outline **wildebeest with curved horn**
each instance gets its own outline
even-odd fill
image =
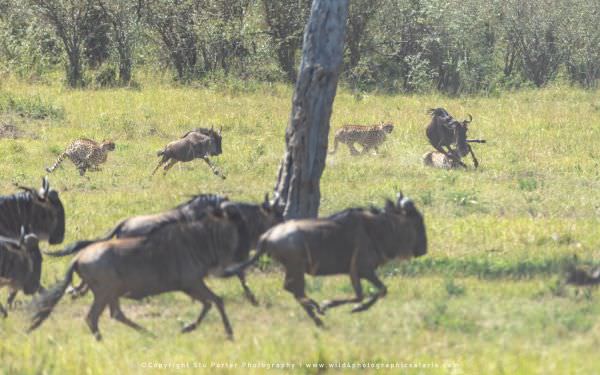
[[[468,124],[472,122],[472,117],[469,113],[469,119],[461,122],[456,120],[443,108],[428,109],[428,113],[433,117],[426,129],[426,135],[431,145],[438,151],[455,161],[461,166],[466,168],[466,166],[460,159],[470,153],[472,157],[475,169],[479,164],[469,143],[470,142],[485,143],[485,140],[467,140]],[[456,149],[451,148],[452,144],[456,146]]]
[[[155,169],[153,170],[152,175],[164,164],[164,174],[178,162],[187,162],[197,158],[204,160],[209,166],[215,175],[225,179],[225,177],[212,163],[209,159],[209,156],[216,156],[222,154],[222,144],[221,129],[217,132],[212,129],[198,128],[184,134],[181,138],[166,145],[164,149],[158,152],[157,156],[162,157]]]
[[[18,239],[20,235],[22,227],[26,227],[32,233],[36,235],[39,241],[47,241],[51,244],[59,244],[64,240],[65,228],[65,212],[61,201],[58,192],[50,187],[47,177],[43,177],[42,186],[38,191],[29,187],[17,186],[23,191],[12,195],[0,196],[0,235],[9,238]],[[14,290],[9,296],[7,302],[8,306],[11,307],[18,291]]]
[[[68,246],[61,251],[46,254],[52,256],[63,256],[73,254],[86,247],[96,242],[104,241],[114,238],[128,238],[148,235],[155,230],[165,224],[183,220],[188,221],[201,220],[205,214],[207,209],[220,207],[236,219],[235,224],[241,239],[239,243],[241,248],[236,251],[237,258],[233,261],[237,263],[247,260],[251,249],[255,248],[259,236],[275,225],[283,221],[283,216],[278,206],[270,202],[267,194],[262,204],[255,204],[229,201],[225,196],[210,194],[198,194],[188,201],[166,212],[150,215],[135,216],[122,221],[104,237],[93,240],[78,241]],[[245,295],[252,304],[257,305],[257,301],[246,282],[245,273],[241,272],[237,275],[244,290]],[[86,288],[83,282],[74,291],[75,295],[85,293]]]
[[[0,236],[0,288],[8,286],[11,291],[11,296],[14,296],[18,290],[22,290],[27,296],[36,293],[40,288],[40,283],[42,260],[38,239],[36,235],[26,233],[25,227],[22,227],[20,238],[16,240],[11,238]],[[0,313],[6,318],[7,312],[0,303]]]
[[[37,191],[33,188],[18,186],[23,191],[15,194],[4,196],[0,196],[0,235],[11,238],[18,238],[20,235],[21,227],[24,226],[37,236],[40,241],[47,241],[51,244],[58,244],[63,241],[65,232],[65,215],[63,206],[57,191],[50,188],[47,177],[42,180],[42,187]]]
[[[364,298],[360,280],[367,279],[379,290],[365,302],[358,305],[351,311],[356,312],[367,310],[381,297],[386,294],[386,287],[374,272],[378,267],[393,259],[408,259],[426,254],[427,248],[427,240],[423,218],[410,199],[399,195],[396,204],[388,200],[383,210],[356,208],[348,209],[327,218],[293,220],[277,225],[264,234],[259,241],[256,254],[248,261],[238,266],[227,269],[224,275],[230,276],[239,272],[256,261],[265,252],[285,267],[285,279],[284,288],[292,294],[319,327],[323,324],[314,312],[323,314],[326,309],[348,303],[361,302]],[[304,273],[316,276],[343,274],[349,274],[356,295],[355,298],[328,301],[322,307],[305,294]]]
[[[203,279],[210,273],[218,274],[237,257],[236,251],[240,249],[238,232],[230,213],[218,208],[208,210],[201,220],[189,222],[181,221],[164,224],[145,237],[128,238],[97,242],[83,249],[70,264],[64,279],[43,294],[35,304],[35,313],[30,327],[30,331],[38,327],[49,315],[64,294],[75,272],[88,285],[94,296],[94,300],[85,321],[98,341],[101,337],[98,327],[98,319],[108,305],[112,318],[137,330],[144,329],[127,318],[121,310],[119,302],[120,297],[139,299],[167,292],[180,291],[202,303],[203,307],[196,321],[183,328],[182,332],[190,332],[198,326],[214,302],[219,311],[227,334],[232,338],[233,332],[224,309],[223,300],[207,287]]]

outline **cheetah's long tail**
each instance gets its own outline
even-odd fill
[[[58,156],[58,157],[56,161],[52,167],[47,167],[46,170],[48,173],[52,173],[64,160],[67,155],[65,151]]]

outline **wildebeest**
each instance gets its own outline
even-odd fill
[[[197,158],[204,160],[209,166],[215,175],[225,179],[225,176],[219,172],[209,159],[209,156],[214,156],[222,154],[222,144],[221,129],[217,132],[212,129],[198,128],[184,134],[181,138],[166,145],[164,149],[158,152],[157,156],[162,157],[155,169],[153,170],[152,175],[164,164],[164,172],[165,176],[169,169],[178,162],[187,162]]]
[[[38,327],[49,315],[64,294],[75,272],[88,285],[94,296],[94,300],[85,320],[96,339],[100,340],[101,336],[98,327],[98,319],[107,305],[112,318],[137,330],[144,329],[127,318],[121,310],[119,303],[121,297],[139,299],[167,292],[180,291],[201,302],[203,307],[196,321],[183,328],[182,332],[190,332],[198,326],[214,302],[221,315],[226,333],[232,338],[233,332],[224,309],[223,300],[207,287],[203,279],[210,273],[218,274],[238,256],[234,253],[240,249],[238,232],[229,213],[218,208],[207,211],[202,220],[189,222],[183,221],[166,223],[144,237],[128,238],[97,242],[83,249],[70,264],[64,279],[43,294],[35,304],[35,313],[30,327],[30,331]]]
[[[63,241],[65,232],[65,212],[57,191],[50,188],[48,180],[45,176],[42,181],[42,187],[37,191],[33,188],[18,186],[23,191],[15,194],[4,196],[0,196],[0,235],[9,238],[18,239],[20,235],[22,227],[26,227],[31,233],[35,234],[40,241],[47,241],[51,244],[58,244]],[[18,292],[15,290],[9,294],[7,302],[10,308]]]
[[[18,238],[20,235],[21,227],[24,226],[37,236],[40,241],[47,241],[51,244],[58,244],[63,241],[65,232],[65,215],[63,206],[57,191],[50,188],[47,178],[43,178],[41,190],[37,191],[33,188],[18,186],[23,191],[15,194],[4,196],[0,196],[0,235],[9,238]]]
[[[40,288],[40,283],[42,260],[38,239],[35,234],[27,234],[23,226],[20,239],[13,239],[0,236],[0,288],[8,286],[13,297],[18,290],[22,290],[27,296],[36,293]],[[0,313],[6,318],[7,312],[0,303]]]
[[[584,268],[572,266],[569,270],[568,269],[566,283],[581,286],[593,286],[600,285],[600,266],[593,270],[588,270]]]
[[[248,259],[250,250],[255,247],[260,235],[279,222],[283,221],[282,213],[277,205],[271,204],[267,194],[262,204],[254,204],[230,201],[224,196],[209,194],[198,194],[185,203],[163,213],[131,217],[122,221],[104,237],[93,240],[78,241],[68,246],[61,251],[47,254],[51,256],[63,256],[73,254],[95,242],[106,241],[112,238],[128,238],[148,235],[155,230],[165,224],[182,220],[191,221],[202,219],[207,209],[220,207],[228,213],[230,217],[235,219],[235,223],[240,239],[239,244],[240,248],[236,253],[237,258],[233,262],[242,262]],[[256,299],[246,283],[244,272],[240,272],[238,276],[246,296],[252,304],[257,305]],[[85,282],[74,289],[74,294],[81,294],[86,292]]]
[[[366,310],[387,293],[386,288],[375,272],[378,267],[395,258],[408,259],[426,254],[427,250],[427,240],[423,218],[410,199],[399,195],[396,204],[388,200],[383,210],[356,208],[348,209],[327,218],[293,220],[277,225],[264,234],[259,241],[256,254],[248,261],[238,266],[227,269],[224,275],[229,276],[237,273],[257,260],[262,254],[267,253],[274,259],[281,263],[285,269],[285,277],[284,288],[292,294],[319,327],[323,324],[314,312],[323,314],[326,309],[348,303],[361,302],[364,298],[360,280],[367,279],[379,290],[365,302],[356,306],[352,311],[357,312]],[[355,298],[332,300],[321,306],[305,294],[304,273],[316,276],[323,275],[349,274],[356,295]]]
[[[475,169],[479,164],[467,139],[468,124],[472,121],[472,117],[469,113],[469,119],[461,122],[456,120],[443,108],[428,109],[428,113],[433,117],[426,129],[426,134],[429,141],[434,148],[449,158],[454,160],[463,167],[467,167],[460,159],[470,153],[472,157]],[[472,140],[471,142],[485,143],[485,141],[479,140]],[[456,145],[456,150],[450,146]]]

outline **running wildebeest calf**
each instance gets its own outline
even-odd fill
[[[470,142],[485,143],[485,140],[467,140],[468,124],[472,121],[472,117],[469,113],[469,119],[461,122],[456,120],[443,108],[434,108],[427,112],[433,117],[426,129],[426,134],[429,141],[432,146],[447,157],[455,161],[461,166],[466,168],[466,166],[460,159],[470,153],[472,157],[475,169],[479,164],[469,143]],[[456,146],[456,149],[451,148],[452,144]]]
[[[153,170],[152,175],[164,164],[164,174],[178,162],[187,162],[197,158],[204,160],[215,174],[225,180],[225,176],[219,172],[209,159],[209,156],[216,156],[222,154],[222,144],[221,129],[217,133],[212,129],[198,128],[183,135],[180,139],[167,144],[163,150],[158,152],[156,155],[162,157],[155,169]]]
[[[64,279],[43,294],[36,304],[30,331],[36,328],[47,318],[61,298],[75,273],[88,285],[94,296],[94,300],[85,321],[98,341],[102,338],[97,323],[105,307],[109,306],[111,317],[124,324],[137,330],[144,331],[142,327],[127,318],[121,310],[119,302],[120,297],[139,299],[167,292],[181,291],[204,305],[196,321],[183,328],[182,332],[190,332],[198,326],[209,310],[213,303],[218,307],[227,335],[232,338],[233,333],[224,308],[223,300],[207,287],[203,279],[210,273],[219,273],[236,258],[235,252],[240,249],[238,232],[229,214],[218,207],[206,213],[202,220],[190,222],[182,221],[164,224],[145,237],[128,238],[97,242],[83,249],[70,264]]]
[[[40,288],[40,283],[42,260],[38,239],[35,234],[26,234],[23,226],[20,238],[16,240],[0,236],[0,288],[8,286],[12,294],[21,289],[27,296],[36,293]],[[0,314],[7,318],[7,312],[0,303]]]
[[[33,188],[18,186],[23,191],[15,194],[4,196],[0,196],[0,236],[16,239],[20,236],[22,227],[26,227],[31,233],[35,234],[40,241],[47,241],[51,244],[58,244],[63,241],[65,232],[65,212],[57,191],[50,188],[47,177],[42,179],[42,187],[37,191]],[[9,294],[7,305],[11,307],[18,291],[14,290]]]
[[[220,207],[228,213],[233,219],[241,239],[239,243],[241,248],[236,251],[235,264],[247,260],[251,249],[255,248],[259,236],[275,225],[283,221],[283,216],[277,205],[271,204],[266,194],[263,204],[254,204],[228,201],[227,197],[210,194],[201,194],[194,197],[187,202],[163,213],[133,217],[121,221],[107,236],[94,240],[87,240],[75,242],[59,252],[46,253],[51,256],[63,256],[73,254],[85,247],[100,241],[104,241],[114,238],[128,238],[148,235],[164,224],[183,220],[188,221],[193,221],[202,219],[207,209]],[[254,305],[258,304],[255,297],[247,285],[244,272],[240,272],[238,276],[246,297]],[[86,283],[82,283],[72,291],[75,296],[83,294],[87,291]]]
[[[285,277],[284,288],[292,294],[319,327],[324,323],[316,316],[315,312],[323,314],[326,309],[349,303],[361,303],[364,298],[360,280],[367,279],[379,290],[365,302],[356,306],[352,311],[357,312],[367,310],[381,297],[386,294],[386,287],[377,276],[375,271],[380,266],[395,258],[408,259],[426,254],[427,248],[427,239],[422,215],[415,207],[412,201],[399,195],[396,204],[388,200],[383,210],[355,208],[345,210],[327,218],[294,220],[277,225],[263,235],[259,241],[256,254],[248,261],[225,271],[225,276],[233,275],[256,261],[264,252],[282,264],[285,269]],[[315,276],[349,274],[356,297],[329,301],[321,306],[305,294],[304,273]]]

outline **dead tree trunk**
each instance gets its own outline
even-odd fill
[[[288,219],[294,218],[317,217],[320,200],[320,179],[324,169],[328,143],[329,123],[336,91],[339,72],[342,64],[346,21],[348,10],[348,0],[314,0],[309,20],[305,30],[301,63],[292,103],[292,112],[286,132],[286,151],[280,166],[275,191],[280,203],[285,206],[284,216]]]

